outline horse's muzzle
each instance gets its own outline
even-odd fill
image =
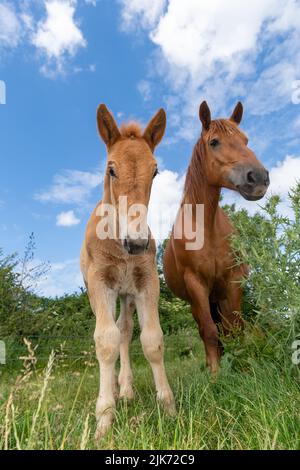
[[[252,201],[256,201],[262,199],[265,195],[270,183],[269,174],[267,170],[263,167],[241,167],[231,175],[231,180],[235,186],[238,192],[247,200]]]

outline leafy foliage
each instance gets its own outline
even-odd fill
[[[237,233],[233,236],[232,245],[236,254],[237,263],[246,262],[250,267],[250,275],[244,282],[248,312],[247,319],[251,322],[248,326],[248,334],[238,340],[239,346],[233,341],[229,347],[231,354],[237,355],[237,350],[244,359],[248,354],[258,357],[267,355],[280,361],[282,365],[287,359],[289,368],[291,364],[291,349],[292,343],[300,333],[300,188],[300,183],[290,192],[289,196],[291,211],[291,217],[285,217],[279,214],[278,207],[281,199],[277,196],[272,196],[260,213],[250,217],[246,211],[235,211],[233,207],[227,209],[237,229]],[[245,341],[241,350],[241,341]],[[243,353],[246,347],[247,355]],[[251,346],[254,350],[250,354]]]

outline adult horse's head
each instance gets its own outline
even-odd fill
[[[235,190],[239,192],[245,199],[252,201],[261,199],[265,194],[270,183],[268,172],[258,160],[253,152],[248,146],[248,138],[238,127],[242,119],[243,113],[243,105],[239,102],[236,106],[233,113],[229,119],[212,120],[210,110],[205,100],[200,106],[199,114],[203,127],[201,140],[205,151],[206,157],[205,161],[206,169],[206,174],[209,179],[210,184]]]
[[[119,129],[113,117],[104,104],[98,107],[97,116],[98,130],[107,148],[108,158],[104,186],[104,190],[109,202],[116,209],[117,219],[120,235],[124,248],[131,254],[139,254],[149,247],[149,234],[147,222],[147,211],[153,179],[157,173],[157,163],[153,154],[155,148],[162,139],[166,126],[166,113],[161,108],[151,120],[143,133],[138,123],[131,123],[124,125]]]

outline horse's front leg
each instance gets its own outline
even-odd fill
[[[243,267],[239,267],[241,268],[234,270],[230,279],[227,286],[226,299],[219,302],[219,305],[223,329],[225,335],[229,335],[237,331],[241,331],[244,327],[244,321],[242,317],[241,310],[242,296],[243,290],[242,292],[241,282],[244,276],[245,276]]]
[[[96,406],[96,410],[97,428],[95,437],[98,439],[105,435],[111,425],[115,415],[115,398],[114,394],[115,374],[115,365],[119,354],[120,342],[120,332],[115,322],[115,311],[117,295],[113,290],[107,288],[97,277],[92,275],[88,280],[89,292],[89,297],[92,308],[96,316],[96,325],[94,335],[96,353],[99,364],[100,372],[100,385],[99,394]]]
[[[198,325],[200,335],[204,343],[206,355],[206,361],[207,365],[210,369],[212,374],[216,374],[218,371],[221,352],[219,346],[219,336],[217,327],[212,318],[210,308],[208,291],[201,283],[195,274],[191,271],[187,271],[184,277],[186,288],[191,299],[192,313]]]
[[[176,412],[174,397],[167,378],[164,363],[164,350],[163,335],[160,324],[158,310],[159,286],[158,279],[152,282],[150,282],[145,290],[137,295],[135,300],[141,329],[141,333],[140,337],[144,354],[152,369],[157,393],[157,398],[162,404],[167,413],[174,416]]]

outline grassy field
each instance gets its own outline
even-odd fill
[[[166,337],[166,364],[169,378],[175,394],[178,411],[177,418],[169,418],[157,407],[151,371],[142,355],[139,342],[135,339],[132,349],[136,397],[132,403],[119,402],[116,420],[112,430],[100,444],[96,445],[93,438],[95,427],[94,411],[99,379],[98,366],[95,359],[92,341],[75,344],[66,342],[62,348],[57,348],[55,356],[51,354],[47,365],[45,358],[49,351],[47,347],[34,353],[23,354],[25,367],[21,373],[22,361],[11,362],[0,368],[0,448],[17,449],[187,449],[300,449],[300,404],[299,381],[293,378],[292,370],[286,370],[273,360],[257,361],[253,358],[244,358],[243,367],[233,367],[225,356],[220,374],[216,379],[212,379],[205,369],[203,352],[196,331],[183,331],[180,335]]]

